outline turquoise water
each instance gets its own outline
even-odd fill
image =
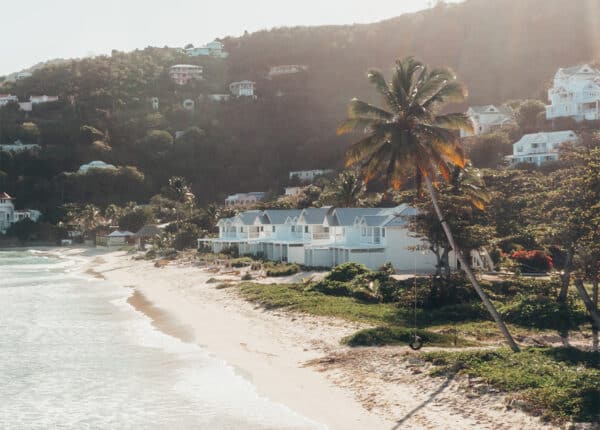
[[[126,301],[131,291],[120,286],[78,274],[77,267],[80,262],[75,258],[61,258],[38,251],[0,251],[0,429],[284,429],[321,429],[325,428],[300,416],[284,406],[257,395],[255,388],[229,366],[196,345],[184,343],[153,328],[149,319],[132,308]]]

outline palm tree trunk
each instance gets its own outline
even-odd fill
[[[561,283],[561,287],[560,292],[557,300],[561,303],[565,303],[567,298],[570,281],[571,277],[572,268],[573,252],[569,249],[566,256],[563,272],[560,277]]]
[[[585,288],[583,280],[584,279],[578,278],[575,281],[575,286],[589,313],[592,319],[592,323],[596,328],[600,328],[600,317],[597,312],[595,306]]]
[[[438,203],[434,187],[430,177],[426,176],[425,180],[431,199],[435,211],[450,244],[455,253],[463,271],[480,297],[484,305],[495,321],[498,327],[502,333],[513,352],[519,352],[520,350],[494,306],[480,286],[469,265],[465,259],[455,241],[449,226],[444,218]]]
[[[598,276],[596,275],[592,281],[593,290],[592,295],[592,299],[594,310],[598,313],[598,290],[599,285]],[[594,324],[592,327],[592,335],[593,351],[598,352],[599,350],[599,331],[600,327]]]

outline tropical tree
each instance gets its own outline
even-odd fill
[[[482,289],[455,240],[449,225],[440,208],[434,183],[440,178],[446,182],[450,181],[453,167],[465,168],[466,160],[460,145],[457,130],[472,128],[469,118],[463,113],[439,114],[440,108],[449,102],[463,102],[467,93],[462,84],[456,81],[454,74],[446,69],[431,69],[410,56],[396,62],[391,82],[387,82],[381,72],[372,69],[368,74],[369,80],[383,97],[386,109],[355,99],[349,105],[349,118],[338,127],[338,134],[361,132],[367,135],[351,146],[347,153],[347,166],[359,166],[366,182],[382,176],[396,191],[410,178],[414,178],[418,189],[425,183],[435,212],[443,230],[463,270],[513,351],[518,352],[519,348],[492,303]]]
[[[357,206],[365,194],[365,184],[357,173],[350,171],[345,171],[341,173],[332,185],[332,193],[333,205],[341,207],[348,207]]]

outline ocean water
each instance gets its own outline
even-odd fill
[[[37,250],[24,251],[0,251],[0,429],[228,429],[261,430],[322,429],[326,428],[301,416],[288,408],[258,395],[254,386],[229,366],[198,346],[182,342],[155,329],[147,317],[133,309],[127,302],[131,290],[77,273],[77,258],[60,258]]]

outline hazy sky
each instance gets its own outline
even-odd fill
[[[127,51],[148,46],[182,46],[188,43],[201,45],[217,37],[241,35],[245,30],[252,31],[280,26],[303,25],[367,23],[426,8],[431,4],[431,0],[217,0],[210,1],[198,0],[2,0],[0,9],[3,20],[0,30],[0,75],[20,70],[41,61],[54,58],[68,58],[107,53],[114,49]]]

